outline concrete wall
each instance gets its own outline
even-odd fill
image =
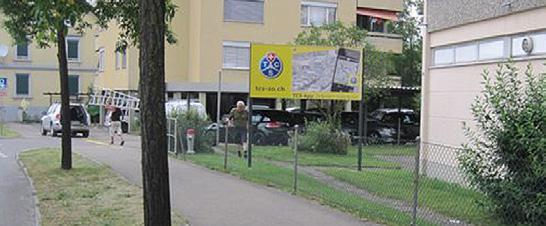
[[[427,16],[429,17],[428,24],[429,31],[435,31],[452,27],[494,18],[527,10],[543,6],[546,6],[546,0],[464,0],[427,0],[428,10]]]
[[[421,137],[424,142],[454,146],[459,146],[467,141],[463,133],[462,122],[472,124],[473,120],[470,109],[475,97],[483,90],[481,75],[484,69],[494,71],[497,67],[497,63],[506,61],[506,59],[478,62],[468,64],[444,66],[431,66],[431,47],[443,46],[498,36],[505,37],[512,37],[517,34],[540,31],[546,31],[546,24],[537,18],[546,18],[546,6],[489,20],[482,21],[466,25],[429,33],[424,37],[423,71],[422,85],[423,87]],[[546,54],[539,54],[515,59],[517,67],[524,71],[526,65],[530,63],[535,72],[545,72],[546,68],[543,64],[546,59]],[[456,165],[455,153],[448,151],[438,153],[430,153],[428,160],[445,164]],[[427,20],[435,20],[436,18],[428,15]]]

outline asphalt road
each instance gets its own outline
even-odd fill
[[[35,204],[30,183],[26,177],[22,169],[17,162],[16,155],[22,151],[29,149],[33,149],[43,147],[53,147],[57,146],[58,141],[51,139],[45,139],[40,136],[37,129],[28,125],[10,124],[10,127],[26,135],[16,139],[0,139],[0,225],[12,225],[25,226],[36,225],[36,221]]]
[[[171,194],[171,203],[175,211],[180,213],[188,219],[191,225],[202,226],[232,226],[237,225],[244,226],[259,225],[308,226],[333,225],[339,226],[374,225],[378,224],[361,221],[349,215],[308,200],[273,189],[253,184],[232,176],[213,171],[185,162],[171,159],[169,163]],[[0,164],[2,186],[0,200],[0,225],[3,225],[4,216],[9,216],[16,212],[22,214],[21,219],[27,219],[19,224],[13,224],[11,220],[9,225],[25,225],[32,223],[33,215],[29,184],[13,157],[15,153],[30,148],[60,145],[60,139],[39,136],[37,126],[21,125],[9,125],[21,134],[24,138],[13,140],[1,140],[3,145],[6,141],[11,150],[4,153],[10,158],[0,160],[10,164]],[[73,146],[75,151],[89,158],[109,166],[116,172],[130,182],[137,185],[141,185],[141,155],[139,147],[139,137],[135,136],[126,137],[126,146],[108,145],[108,139],[104,130],[92,131],[90,139],[73,139]],[[10,192],[14,192],[14,188],[20,194],[17,199],[11,195],[3,195]],[[14,211],[11,204],[22,206]],[[3,188],[6,184],[8,188]]]

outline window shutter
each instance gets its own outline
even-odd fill
[[[29,75],[27,74],[16,74],[16,95],[19,95],[24,96],[29,95]]]
[[[250,22],[263,23],[264,11],[264,4],[263,0],[224,0],[224,21],[233,21]]]
[[[79,59],[79,49],[78,51],[79,45],[79,41],[77,40],[67,40],[67,58],[70,59]]]
[[[69,85],[69,95],[77,95],[79,92],[79,76],[77,75],[69,75],[69,81],[68,79]]]

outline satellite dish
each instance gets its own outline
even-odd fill
[[[5,45],[0,44],[0,57],[3,57],[7,56],[9,50],[7,46]]]

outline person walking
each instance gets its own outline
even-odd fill
[[[120,138],[121,142],[120,141],[120,146],[124,146],[124,140],[122,135],[121,120],[122,113],[121,109],[115,106],[108,105],[107,108],[109,111],[110,118],[110,122],[109,133],[111,140],[110,144],[114,144],[114,138],[116,135]]]
[[[242,148],[244,155],[245,159],[247,155],[247,138],[248,124],[247,126],[249,114],[243,101],[238,101],[235,108],[231,110],[229,118],[230,122],[233,127],[233,130],[235,134],[235,138],[240,142],[241,147],[238,151],[238,156],[242,158],[241,151]]]

